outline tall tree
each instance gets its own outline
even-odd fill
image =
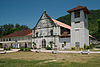
[[[16,24],[15,26],[12,24],[4,24],[6,25],[1,25],[0,28],[0,37],[7,35],[14,32],[14,31],[18,31],[22,30],[29,29],[28,27],[29,26],[23,25]]]

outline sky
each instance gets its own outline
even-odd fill
[[[90,10],[93,10],[100,9],[100,0],[0,0],[0,25],[9,24],[15,24],[26,25],[30,28],[33,28],[36,24],[38,21],[44,10],[46,10],[47,14],[52,18],[56,19],[60,17],[69,14],[66,11],[79,5],[86,6],[88,6],[86,7]]]

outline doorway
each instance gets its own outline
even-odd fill
[[[44,38],[42,41],[42,48],[46,48],[46,40]]]

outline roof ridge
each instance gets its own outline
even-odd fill
[[[7,35],[0,37],[1,38],[5,38],[14,37],[21,36],[25,36],[31,33],[32,33],[32,29],[28,29],[24,30],[16,31]]]
[[[72,29],[70,28],[72,27],[64,23],[59,21],[52,18],[52,20],[60,26],[68,29]]]

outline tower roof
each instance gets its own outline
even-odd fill
[[[69,13],[80,10],[84,10],[88,15],[90,12],[86,6],[84,6],[78,5],[78,6],[71,9],[67,11]]]

